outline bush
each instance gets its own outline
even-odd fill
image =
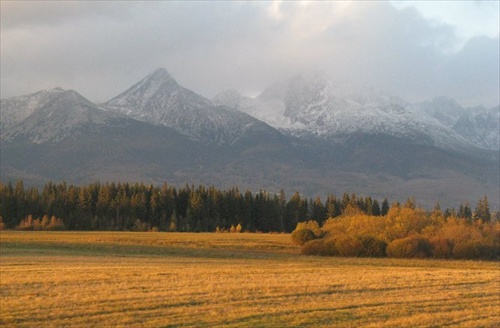
[[[62,231],[66,229],[65,228],[63,220],[54,216],[52,216],[48,225],[46,228],[46,230],[58,231]]]
[[[311,220],[307,221],[299,222],[294,230],[309,229],[313,232],[317,239],[318,238],[322,237],[323,234],[318,223],[319,222],[317,222],[313,220]]]
[[[292,241],[295,245],[299,245],[301,246],[310,241],[316,239],[316,236],[312,230],[308,228],[302,228],[304,229],[294,230],[291,235]]]
[[[360,239],[361,242],[363,247],[363,251],[361,255],[359,256],[368,257],[385,257],[386,253],[387,243],[382,240],[376,238],[371,236],[362,236]]]
[[[487,223],[480,221],[473,222],[451,216],[446,219],[437,211],[430,214],[422,210],[399,206],[392,209],[385,217],[381,218],[358,214],[351,216],[344,215],[338,218],[326,220],[319,234],[317,230],[318,225],[315,221],[300,222],[292,235],[297,244],[303,245],[302,254],[335,256],[366,257],[424,258],[428,257],[441,258],[500,260],[500,222]]]
[[[335,239],[335,248],[338,255],[348,257],[356,257],[360,256],[363,252],[363,247],[362,243],[358,238],[354,238],[350,236],[342,236]]]
[[[324,241],[321,239],[315,239],[309,241],[304,244],[301,250],[301,253],[305,255],[319,255],[323,253],[324,253],[325,248]]]
[[[332,239],[314,239],[304,244],[300,252],[305,255],[333,256],[338,255],[335,245],[335,241]]]
[[[303,245],[309,241],[322,237],[322,232],[317,222],[313,220],[308,221],[300,222],[297,225],[295,230],[291,233],[292,242],[297,245]]]
[[[438,237],[430,239],[430,244],[432,245],[433,253],[433,257],[436,258],[450,258],[452,257],[453,249],[453,245],[452,241],[447,238]]]
[[[386,252],[387,244],[383,241],[372,236],[365,235],[360,237],[343,236],[340,238],[336,238],[335,243],[335,249],[337,254],[341,256],[352,257],[386,257]]]
[[[34,230],[34,221],[32,217],[32,215],[28,215],[25,219],[22,220],[16,228],[18,230]]]
[[[428,239],[418,236],[411,236],[407,237],[393,240],[387,247],[387,254],[389,257],[402,258],[421,258],[430,257],[432,254],[432,246]]]
[[[489,260],[500,259],[499,248],[495,245],[491,243],[484,243],[480,241],[469,241],[462,243],[456,244],[453,250],[453,257],[459,259],[487,259]]]

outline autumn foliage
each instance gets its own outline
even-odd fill
[[[330,218],[324,222],[317,237],[302,244],[302,253],[308,255],[359,257],[430,258],[481,259],[500,260],[500,221],[484,221],[480,219],[470,219],[451,215],[445,216],[441,210],[437,209],[432,212],[406,205],[401,206],[395,203],[385,216],[372,216],[359,211],[354,211],[335,218]],[[297,243],[294,236],[302,236],[306,228],[300,223],[292,234],[293,243]]]
[[[25,219],[21,220],[21,221],[17,227],[16,226],[17,230],[54,230],[52,231],[61,230],[65,230],[64,223],[62,219],[53,216],[49,219],[47,215],[44,215],[41,220],[40,218],[33,219],[32,215],[28,215]]]
[[[303,245],[310,241],[321,237],[322,233],[318,223],[312,220],[311,221],[299,222],[296,229],[291,233],[292,242],[297,245]]]

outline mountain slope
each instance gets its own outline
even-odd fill
[[[276,133],[272,128],[250,116],[223,106],[217,106],[207,99],[177,84],[164,68],[159,68],[124,92],[100,106],[105,110],[123,114],[136,119],[153,124],[171,127],[197,141],[220,144],[228,144],[233,143],[241,137],[255,129],[261,131],[265,130],[269,133]]]
[[[43,103],[41,106],[34,108],[33,112],[27,118],[5,130],[2,139],[7,140],[13,140],[19,138],[26,138],[33,143],[57,142],[68,137],[73,137],[87,128],[102,125],[112,125],[114,121],[122,121],[121,117],[115,114],[106,112],[101,110],[94,104],[86,99],[75,91],[70,90],[58,92],[52,95],[51,99]]]
[[[458,130],[440,123],[436,120],[413,109],[412,105],[400,99],[380,92],[366,91],[362,93],[354,91],[345,91],[320,76],[307,77],[299,75],[290,80],[273,86],[267,89],[258,97],[254,99],[242,98],[235,106],[233,97],[232,107],[252,115],[284,132],[297,136],[304,136],[325,138],[342,142],[349,136],[354,134],[385,135],[407,139],[417,144],[433,145],[443,149],[447,149],[462,152],[473,152],[480,146],[475,139],[469,137]]]
[[[42,106],[50,100],[64,92],[64,89],[59,88],[48,90],[42,90],[32,94],[18,97],[14,97],[0,100],[0,130],[2,133],[9,128],[17,123],[19,123],[30,115],[38,108]]]
[[[439,97],[432,100],[416,104],[412,106],[414,112],[420,115],[424,115],[451,129],[462,137],[480,147],[486,149],[496,150],[500,149],[500,107],[498,106],[491,108],[485,108],[481,106],[472,108],[465,108],[461,106],[452,99],[444,97]]]
[[[500,107],[499,106],[488,109],[480,107],[472,109],[464,113],[455,123],[452,127],[453,130],[468,140],[486,149],[491,149],[496,150],[500,149]]]

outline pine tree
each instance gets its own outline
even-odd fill
[[[286,231],[285,217],[286,203],[286,198],[285,193],[283,189],[281,189],[279,195],[278,199],[278,203],[280,227],[280,231],[282,232]]]
[[[299,193],[295,192],[292,196],[288,202],[285,207],[285,212],[288,219],[286,220],[289,224],[287,227],[287,231],[291,231],[295,228],[298,223],[302,221],[306,221],[307,217],[307,205],[305,201],[301,198]]]
[[[318,195],[315,200],[311,202],[311,215],[310,219],[314,220],[319,223],[321,224],[322,223],[327,219],[326,210],[323,204],[322,203],[321,199]]]
[[[340,207],[337,203],[337,200],[335,196],[331,195],[330,194],[327,198],[325,205],[326,212],[327,218],[332,218],[336,217],[340,215]]]
[[[380,216],[381,214],[381,209],[378,200],[374,199],[373,201],[372,208],[372,215],[376,216]]]
[[[382,203],[381,212],[381,216],[386,216],[389,211],[389,203],[387,199],[388,198],[385,198]]]
[[[484,222],[490,222],[491,220],[491,213],[490,213],[488,201],[487,196],[484,196],[484,198],[479,200],[475,210],[474,217],[476,220],[480,220]]]

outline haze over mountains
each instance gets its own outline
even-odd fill
[[[463,108],[452,99],[437,98],[432,101],[415,104],[408,103],[403,100],[378,91],[368,90],[361,92],[359,90],[349,91],[327,80],[321,76],[306,77],[298,74],[292,79],[269,87],[260,95],[254,99],[242,97],[235,91],[225,91],[215,96],[214,102],[245,112],[291,134],[299,136],[308,135],[327,138],[341,138],[354,133],[385,134],[397,137],[410,138],[416,142],[427,143],[443,148],[453,148],[457,150],[467,150],[476,147],[488,149],[499,149],[499,108],[486,108],[482,107],[470,108]]]
[[[499,108],[463,108],[452,99],[439,98],[423,103],[413,104],[380,92],[366,91],[348,91],[319,75],[310,76],[300,75],[268,87],[256,98],[243,97],[236,91],[225,91],[209,100],[179,85],[165,69],[159,68],[113,99],[101,104],[94,104],[76,92],[59,88],[1,100],[1,179],[5,181],[21,178],[30,183],[42,183],[48,180],[65,180],[70,183],[81,183],[95,180],[142,181],[149,183],[194,184],[213,184],[219,187],[237,186],[243,189],[277,191],[282,188],[290,195],[294,190],[308,196],[348,192],[401,201],[412,195],[423,205],[431,207],[437,200],[444,206],[457,206],[464,201],[475,201],[487,194],[493,208],[498,208],[499,190]]]

